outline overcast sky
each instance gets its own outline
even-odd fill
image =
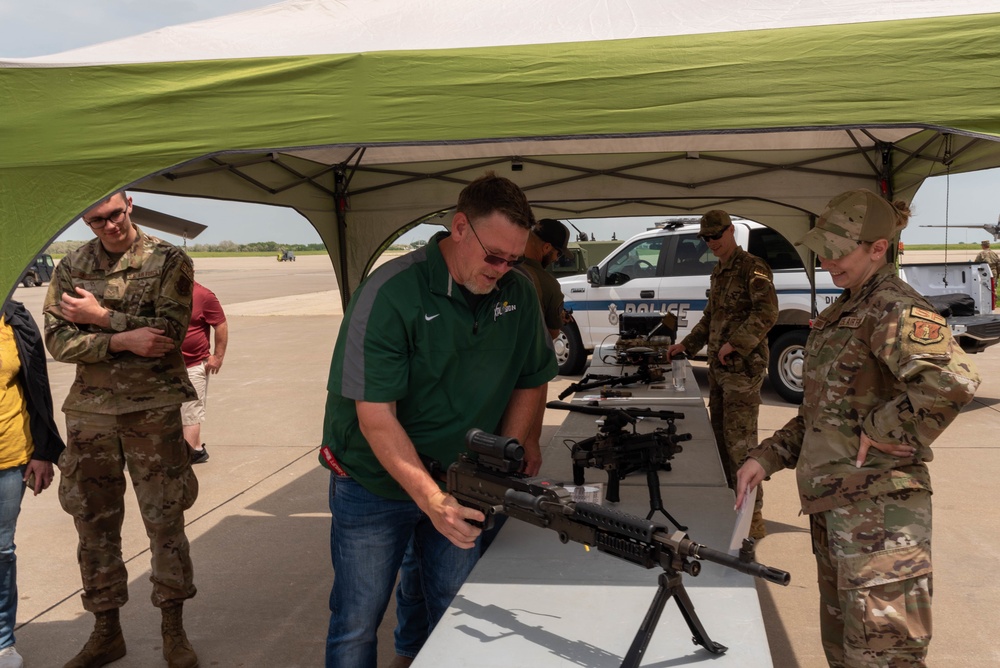
[[[163,27],[205,19],[274,4],[271,0],[47,0],[0,0],[0,57],[27,57],[54,53],[146,32]],[[195,241],[213,244],[226,239],[240,243],[271,240],[283,243],[316,243],[320,237],[306,220],[295,213],[282,208],[150,195],[139,193],[134,195],[135,203],[207,224],[209,228]],[[947,215],[950,225],[973,225],[996,224],[1000,213],[1000,169],[950,177],[950,196],[946,198],[945,179],[939,178],[926,182],[912,203],[915,215],[902,237],[905,243],[943,243],[946,230],[920,226],[943,224]],[[573,220],[579,228],[602,239],[609,239],[613,228],[618,238],[624,239],[649,227],[651,220],[617,221]],[[948,229],[948,242],[976,242],[990,237],[981,229]],[[91,234],[82,223],[75,223],[59,238],[78,240],[88,239]],[[403,241],[427,237],[432,230],[426,227],[405,236]]]

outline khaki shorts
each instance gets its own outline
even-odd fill
[[[205,360],[197,365],[187,368],[189,379],[197,393],[198,399],[181,404],[182,425],[188,426],[202,423],[205,417],[207,398],[208,375]]]

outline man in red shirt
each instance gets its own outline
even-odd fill
[[[201,424],[204,420],[207,396],[208,375],[218,373],[222,365],[228,341],[228,327],[223,309],[214,293],[199,283],[194,282],[191,320],[181,348],[190,380],[197,392],[199,399],[182,404],[183,436],[192,450],[192,463],[202,463],[210,458],[205,445],[200,440]],[[211,347],[209,335],[210,328],[214,330],[214,354]]]

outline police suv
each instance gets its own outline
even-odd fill
[[[587,355],[604,344],[613,344],[619,333],[619,318],[624,312],[674,313],[678,319],[677,341],[681,340],[700,319],[707,300],[709,277],[718,259],[698,236],[699,228],[697,223],[674,222],[631,238],[586,274],[559,279],[564,296],[564,305],[572,311],[574,322],[566,324],[556,345],[561,374],[579,373],[585,366]],[[734,219],[735,239],[740,246],[766,261],[772,269],[779,307],[778,321],[769,333],[770,357],[769,376],[776,391],[789,402],[801,402],[804,351],[812,310],[810,303],[811,287],[800,257],[791,244],[779,233],[758,223]],[[842,290],[833,284],[829,273],[816,268],[816,302],[817,313],[833,302]]]

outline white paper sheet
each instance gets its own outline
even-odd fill
[[[758,488],[754,487],[745,497],[742,507],[738,510],[733,532],[731,538],[729,549],[731,555],[736,556],[741,548],[743,539],[748,538],[752,520]]]

